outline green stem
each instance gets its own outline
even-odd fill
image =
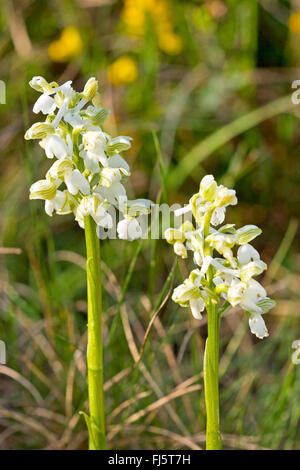
[[[204,363],[204,383],[206,410],[207,419],[206,426],[206,450],[218,450],[222,449],[222,442],[219,427],[219,346],[220,324],[220,313],[218,309],[217,301],[211,297],[207,302],[206,306],[208,321],[208,337],[206,343]],[[203,227],[204,233],[204,238],[208,237],[210,224],[213,208],[207,213],[204,219]],[[207,272],[207,280],[211,289],[213,289],[213,269],[210,265]],[[212,256],[213,250],[205,240],[204,247],[205,256]]]
[[[89,434],[89,450],[101,450],[106,449],[105,424],[104,403],[103,376],[102,328],[101,317],[102,305],[100,255],[100,244],[96,234],[96,225],[91,216],[84,217],[85,227],[85,232],[87,263],[86,267],[87,271],[88,312],[88,337],[87,356],[89,404],[90,416],[86,418]]]
[[[222,443],[219,428],[219,381],[218,377],[219,361],[219,342],[220,316],[216,304],[211,301],[207,307],[208,323],[208,335],[205,352],[204,371],[204,380],[205,396],[207,420],[206,427],[206,450],[218,450],[222,449]]]

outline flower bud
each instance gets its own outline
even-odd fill
[[[56,196],[56,192],[57,190],[56,185],[52,182],[46,179],[44,180],[40,180],[31,185],[29,198],[32,199],[37,199],[48,200],[52,199]]]
[[[194,258],[193,256],[195,264],[198,264],[196,265],[201,266],[203,262],[203,260],[202,256],[200,252],[194,252]]]
[[[69,172],[73,169],[73,165],[71,161],[67,159],[60,159],[55,162],[48,171],[46,175],[47,180],[48,179],[52,178],[57,179],[55,178],[64,179],[65,172]]]
[[[184,233],[179,229],[170,228],[165,231],[164,236],[166,240],[169,244],[174,244],[175,242],[179,242],[184,243],[186,239]]]
[[[191,232],[195,231],[195,229],[192,223],[193,222],[187,221],[186,221],[181,225],[179,230],[181,230],[183,232]]]
[[[200,189],[199,192],[201,197],[206,201],[213,201],[215,197],[217,189],[217,184],[215,180],[214,179],[213,175],[206,175],[201,181],[200,185]]]
[[[260,257],[258,251],[254,249],[255,248],[248,244],[243,244],[245,245],[240,246],[237,252],[237,258],[240,265],[245,265],[249,263],[251,261],[256,261],[260,259]]]
[[[26,140],[35,139],[42,139],[55,132],[55,130],[52,124],[47,122],[41,123],[39,122],[34,124],[29,128],[25,134],[25,138]]]
[[[34,89],[39,92],[52,93],[53,91],[52,87],[51,86],[43,77],[39,76],[36,76],[32,78],[32,79],[29,83],[30,86]]]
[[[95,96],[98,91],[98,81],[93,77],[91,77],[87,82],[85,85],[83,92],[84,97],[89,101],[91,101]]]
[[[174,243],[174,250],[175,254],[179,256],[184,259],[188,258],[187,257],[187,251],[184,244],[178,241]]]
[[[225,187],[221,186],[218,190],[215,202],[216,207],[225,207],[229,205],[236,205],[237,203],[237,199],[235,190],[231,190]]]

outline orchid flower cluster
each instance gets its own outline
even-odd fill
[[[227,206],[237,204],[236,192],[223,186],[218,186],[212,175],[207,175],[201,180],[199,192],[190,199],[189,204],[182,209],[175,211],[176,216],[191,212],[196,222],[196,228],[191,221],[184,222],[179,229],[170,228],[165,231],[165,238],[173,247],[175,254],[183,258],[188,258],[187,250],[192,250],[194,254],[193,259],[198,268],[192,270],[185,282],[174,289],[172,300],[184,307],[190,307],[193,315],[196,319],[202,319],[201,313],[211,301],[219,305],[220,301],[224,299],[221,311],[227,306],[240,307],[247,313],[251,332],[261,339],[269,335],[262,315],[269,311],[276,303],[268,297],[264,288],[254,277],[261,274],[268,266],[261,260],[258,251],[249,243],[262,232],[256,225],[249,225],[236,229],[234,224],[228,224],[215,228],[223,223]],[[217,256],[213,257],[215,251]]]
[[[38,139],[48,158],[56,160],[46,174],[45,178],[34,183],[30,189],[30,199],[45,199],[45,210],[48,215],[73,213],[80,227],[84,228],[84,217],[90,215],[99,228],[110,229],[113,225],[113,219],[109,211],[111,207],[118,209],[125,217],[118,223],[117,230],[119,238],[133,240],[142,236],[142,229],[136,217],[146,214],[150,211],[151,201],[144,199],[128,200],[123,183],[130,174],[129,165],[120,154],[131,147],[131,138],[124,136],[112,137],[101,129],[102,124],[110,112],[101,106],[97,79],[91,78],[87,81],[82,92],[73,91],[70,80],[60,86],[55,82],[48,83],[43,77],[37,76],[30,81],[31,87],[41,93],[33,108],[34,113],[42,113],[47,116],[45,121],[35,123],[26,132],[25,139]]]

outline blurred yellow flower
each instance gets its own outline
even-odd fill
[[[182,42],[180,36],[172,32],[168,32],[160,34],[158,38],[159,46],[163,51],[171,55],[175,55],[181,52],[182,48]]]
[[[291,14],[288,20],[288,26],[289,30],[293,33],[300,34],[300,11],[294,12],[296,13]]]
[[[143,7],[142,9],[139,0],[133,1],[135,0],[126,0],[124,7],[122,11],[121,16],[126,26],[127,31],[130,36],[137,37],[141,37],[144,31],[145,13]]]
[[[157,35],[159,47],[165,52],[169,54],[177,54],[181,52],[182,48],[182,41],[179,35],[174,32],[174,25],[173,25],[170,5],[167,0],[125,0],[121,16],[126,27],[127,35],[134,37],[143,37],[146,27],[147,16],[151,18]]]
[[[60,38],[50,43],[48,47],[48,52],[49,56],[53,61],[58,62],[66,62],[71,59],[81,54],[83,47],[82,40],[79,32],[77,28],[73,26],[69,26],[63,30]]]
[[[129,56],[121,56],[109,66],[107,71],[109,80],[113,86],[120,86],[125,85],[134,81],[135,81],[138,75],[138,69],[136,61]]]

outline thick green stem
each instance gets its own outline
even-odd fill
[[[89,408],[90,416],[86,418],[88,426],[89,436],[89,450],[101,450],[106,449],[105,426],[104,401],[103,380],[103,361],[102,338],[102,326],[101,321],[102,305],[100,255],[100,243],[96,233],[96,225],[92,217],[86,216],[84,220],[85,224],[85,232],[87,263],[86,267],[87,271],[88,312],[88,337],[87,356]]]
[[[207,420],[206,425],[206,450],[218,450],[222,449],[222,442],[219,427],[219,346],[220,324],[220,314],[217,303],[211,298],[207,303],[206,307],[208,320],[208,337],[206,343],[204,365],[204,383]],[[205,239],[208,235],[213,208],[205,215],[203,228]],[[211,290],[214,286],[212,281],[213,275],[213,269],[210,265],[207,272],[207,279]],[[204,250],[205,256],[212,256],[212,249],[205,241]]]
[[[218,377],[219,361],[219,342],[220,316],[216,305],[211,300],[207,308],[208,322],[208,335],[205,352],[204,375],[204,380],[205,396],[207,420],[206,427],[206,450],[218,450],[222,449],[222,443],[219,428],[219,381]]]

